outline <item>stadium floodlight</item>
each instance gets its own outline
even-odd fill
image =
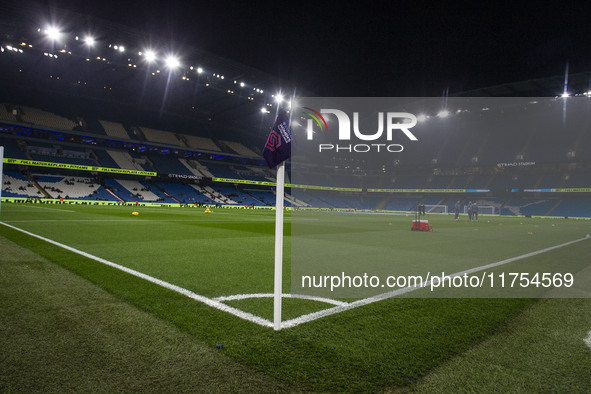
[[[204,70],[202,69],[204,68],[198,67],[197,69],[197,73],[200,74],[202,74]]]
[[[265,114],[270,112],[264,107],[261,108],[261,113]]]
[[[282,94],[279,94],[275,95],[275,100],[279,105],[283,100],[284,99]]]
[[[240,82],[240,87],[245,87],[245,83],[244,82]]]
[[[94,47],[94,46],[96,42],[95,38],[94,38],[91,36],[86,36],[83,41],[84,41],[85,44],[90,47]]]
[[[157,57],[156,52],[155,52],[152,50],[146,50],[145,54],[144,55],[147,62],[152,63],[156,61]]]
[[[562,93],[563,94],[560,96],[564,98],[569,97],[569,93],[565,91],[566,92]]]
[[[45,29],[45,33],[48,38],[52,41],[59,41],[60,38],[62,34],[60,30],[55,26],[49,26]]]
[[[449,115],[449,111],[445,110],[440,111],[437,115],[437,117],[442,118],[447,118]]]
[[[428,116],[424,114],[419,114],[417,117],[417,121],[419,122],[423,122],[427,120],[428,118]]]
[[[173,70],[179,67],[180,66],[180,62],[179,59],[172,55],[168,55],[165,60],[165,63],[167,67],[171,70]]]

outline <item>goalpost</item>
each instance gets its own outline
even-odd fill
[[[479,205],[478,208],[478,214],[493,215],[495,214],[495,207],[493,206]],[[464,206],[464,214],[468,214],[468,206]]]
[[[447,214],[448,212],[448,206],[446,205],[425,205],[425,213],[436,213]]]

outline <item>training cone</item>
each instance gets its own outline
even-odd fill
[[[205,213],[211,213],[210,209],[208,207],[205,211]]]
[[[139,214],[139,213],[135,211],[133,212],[132,213],[133,216],[138,216]]]

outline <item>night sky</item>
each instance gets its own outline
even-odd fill
[[[74,1],[52,0],[46,2],[52,7],[61,7],[139,29],[179,47],[190,45],[256,68],[322,96],[441,96],[446,89],[451,93],[510,82],[514,82],[564,74],[567,62],[572,73],[591,71],[591,41],[590,4],[583,2],[551,6],[540,3],[522,3],[508,7],[500,2],[427,2],[411,1],[400,3],[393,1],[350,2],[336,1],[295,2],[221,1],[214,0],[187,2],[161,1]]]

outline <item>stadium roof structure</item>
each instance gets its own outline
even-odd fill
[[[545,97],[561,96],[565,94],[573,96],[576,95],[587,95],[591,94],[591,71],[562,76],[558,76],[508,83],[465,91],[454,94],[454,96],[467,97]]]
[[[25,89],[93,98],[161,113],[172,113],[199,122],[234,132],[252,134],[270,121],[264,120],[265,114],[273,114],[277,105],[275,95],[283,91],[287,97],[296,89],[293,85],[254,68],[194,47],[189,43],[171,43],[162,37],[152,36],[128,27],[61,9],[57,10],[36,3],[7,1],[2,3],[0,15],[0,68],[0,84],[15,90]]]

